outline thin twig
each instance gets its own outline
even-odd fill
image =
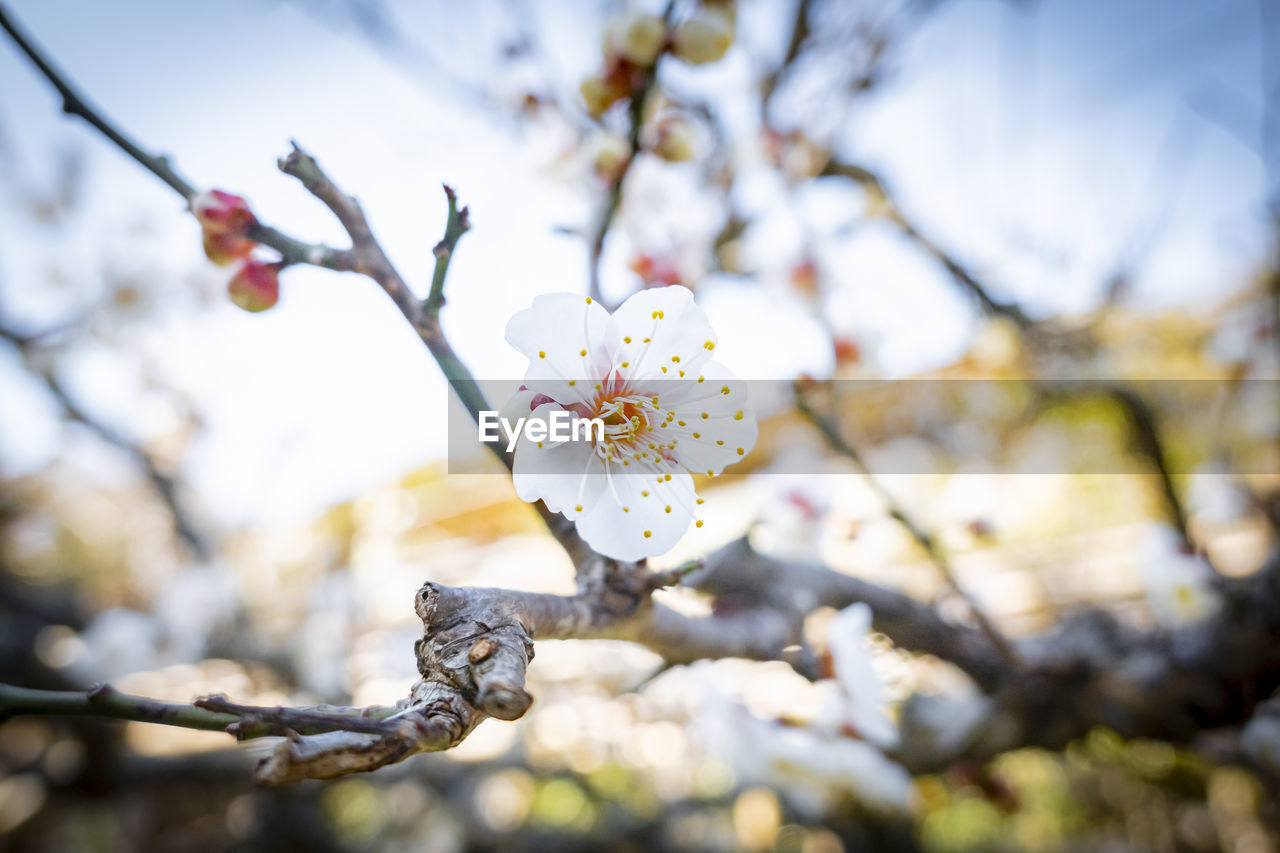
[[[629,105],[629,120],[628,153],[614,178],[605,207],[590,247],[588,295],[608,308],[610,304],[603,298],[600,267],[606,238],[620,207],[624,183],[640,151],[645,111],[650,96],[656,84],[659,57],[632,92]],[[663,18],[669,26],[674,8],[674,1],[667,5]]]
[[[907,219],[893,199],[881,178],[873,171],[860,165],[845,163],[833,159],[822,169],[821,176],[840,176],[850,178],[881,199],[887,208],[887,217],[926,253],[937,260],[960,286],[977,300],[986,313],[1009,318],[1023,333],[1030,332],[1034,327],[1034,321],[1015,303],[1001,301],[992,296],[988,287],[977,279],[968,268],[921,231],[911,220]]]
[[[12,18],[4,6],[0,4],[0,26],[55,87],[63,99],[62,109],[66,113],[78,116],[86,120],[118,147],[189,201],[196,193],[196,189],[173,169],[167,157],[147,153],[125,135],[98,110],[88,104],[62,73],[58,71],[27,36]]]
[[[768,104],[782,77],[796,61],[800,54],[802,47],[810,32],[810,19],[812,0],[798,0],[787,49],[781,62],[761,81],[761,101],[766,110],[766,120]]]
[[[28,369],[40,377],[49,392],[69,419],[85,427],[103,441],[123,452],[140,467],[154,490],[166,506],[172,519],[175,533],[199,560],[208,560],[213,554],[213,548],[204,534],[199,531],[180,495],[180,487],[176,478],[165,472],[145,449],[87,413],[72,397],[52,369],[36,367],[30,351],[34,344],[45,335],[22,335],[0,324],[0,338],[8,341],[15,346]]]
[[[460,238],[470,227],[468,207],[458,208],[456,193],[447,184],[444,188],[448,204],[448,212],[444,235],[434,248],[433,253],[436,259],[430,292],[423,308],[430,315],[437,315],[445,301],[444,286],[450,260]]]
[[[1196,550],[1189,532],[1187,513],[1179,496],[1173,479],[1164,440],[1156,418],[1150,406],[1134,390],[1114,385],[1108,391],[1109,396],[1119,404],[1128,419],[1130,432],[1137,450],[1150,462],[1160,481],[1162,501],[1168,518],[1180,537],[1182,546],[1190,553]]]

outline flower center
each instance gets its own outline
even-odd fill
[[[633,442],[646,434],[659,410],[655,397],[632,393],[615,393],[598,397],[595,404],[595,416],[604,422],[603,441],[598,442],[595,449],[598,456],[609,461],[622,461],[628,464],[630,459],[640,455]]]

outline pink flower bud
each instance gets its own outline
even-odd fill
[[[214,233],[206,229],[202,236],[205,254],[213,263],[222,266],[227,266],[238,260],[248,257],[256,245],[253,241],[235,234]]]
[[[850,337],[837,336],[833,340],[833,348],[836,364],[841,365],[858,364],[861,359],[861,349],[858,343]]]
[[[213,234],[231,234],[243,236],[257,221],[244,198],[219,190],[210,190],[198,194],[189,201],[191,210],[206,231]]]
[[[228,293],[233,303],[244,310],[251,312],[259,312],[270,308],[277,303],[279,295],[279,287],[278,272],[281,266],[279,263],[266,263],[252,259],[244,262],[228,284]]]
[[[674,285],[683,283],[680,268],[670,258],[644,253],[640,253],[629,265],[631,270],[640,276],[645,287],[665,286]]]
[[[818,295],[820,283],[818,267],[813,259],[804,259],[792,267],[790,274],[790,283],[801,295],[812,297]]]

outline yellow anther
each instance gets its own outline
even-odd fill
[[[652,534],[653,533],[649,530],[645,530],[643,534],[645,538],[651,538]]]
[[[728,395],[732,392],[729,386],[725,385],[720,389],[720,393],[724,395]]]
[[[745,449],[743,448],[737,448],[737,453],[740,457],[741,456],[745,455]]]
[[[704,341],[704,348],[709,351],[714,350],[715,346],[714,342],[710,340]]]
[[[580,350],[580,356],[581,356],[585,357],[587,354],[587,350],[584,348]]]
[[[724,441],[722,440],[717,440],[716,443],[719,447],[724,445]]]
[[[704,522],[702,520],[698,520],[694,523],[696,527],[700,528],[703,526]]]
[[[641,494],[642,494],[642,497],[647,497],[651,493],[647,490],[643,490]]]
[[[699,432],[693,432],[691,436],[695,439],[700,439],[701,435]]]
[[[669,513],[668,514],[672,512],[672,508],[670,505],[666,505],[664,509],[665,513]]]
[[[668,473],[663,475],[663,479],[666,481],[670,481],[672,479],[672,475]]]
[[[583,505],[579,504],[575,506],[575,511],[580,512],[583,510]]]
[[[687,426],[686,422],[682,420],[680,420],[679,422],[678,420],[678,425],[682,427]]]
[[[625,506],[622,507],[622,508],[624,512],[629,512],[629,507]]]
[[[733,416],[735,420],[742,420],[744,414],[742,410],[738,410]]]
[[[679,363],[681,358],[677,355],[671,357],[671,361],[674,363]]]
[[[545,351],[539,351],[539,358],[545,359],[546,355]]]
[[[632,340],[630,336],[626,336],[625,338],[624,336],[624,343],[628,343],[627,344],[631,343],[631,339]]]
[[[702,505],[704,503],[704,499],[698,498],[697,497],[696,502],[698,505]]]
[[[570,380],[569,379],[568,384],[570,387],[574,386],[576,384],[576,380]]]
[[[661,370],[664,374],[667,373],[667,367],[662,365]]]
[[[622,362],[621,363],[621,367],[626,368],[630,367],[629,366],[629,362],[625,361],[624,361]]]
[[[701,418],[703,419],[707,419],[710,417],[708,412],[702,412],[701,414]]]
[[[701,383],[705,381],[705,376],[700,376],[697,381],[699,382],[697,383]]]
[[[589,296],[585,298],[586,304],[591,304],[593,300],[590,296]]]

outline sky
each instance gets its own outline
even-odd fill
[[[17,0],[9,9],[92,99],[148,147],[169,152],[194,183],[244,194],[260,217],[306,239],[342,244],[344,235],[326,211],[273,165],[295,138],[364,206],[385,248],[418,291],[424,294],[446,211],[439,184],[456,186],[474,221],[451,263],[444,324],[456,347],[478,376],[519,377],[524,363],[502,340],[506,320],[539,293],[586,290],[587,251],[581,238],[562,232],[589,224],[602,193],[565,163],[566,135],[550,127],[522,128],[469,99],[458,80],[486,86],[498,43],[484,34],[533,26],[545,46],[543,75],[567,98],[598,62],[603,11],[567,3],[530,4],[514,20],[507,7],[388,3],[405,39],[427,45],[430,61],[388,55],[325,10],[339,5],[239,0],[215,4]],[[1145,307],[1212,304],[1243,284],[1268,249],[1261,215],[1266,174],[1257,152],[1263,47],[1258,0],[1143,2],[950,0],[902,44],[896,74],[836,127],[831,140],[843,155],[877,166],[913,220],[1036,316],[1088,310],[1119,258],[1142,252],[1132,299]],[[432,361],[380,290],[363,278],[295,268],[284,275],[281,306],[253,317],[226,305],[184,313],[180,297],[159,322],[116,330],[139,339],[154,374],[195,400],[205,422],[182,471],[214,516],[231,525],[299,519],[443,455],[447,389]],[[8,209],[0,212],[0,317],[34,330],[63,320],[108,269],[138,269],[170,294],[197,281],[214,290],[222,273],[202,261],[197,228],[173,193],[81,124],[60,115],[54,94],[7,42],[0,42],[0,127],[23,182],[48,183],[59,152],[81,151],[86,167],[84,207],[56,232],[33,227]],[[744,378],[765,379],[830,370],[830,354],[812,318],[783,292],[780,273],[801,248],[800,220],[833,234],[857,211],[847,189],[821,184],[793,191],[764,172],[744,178],[740,204],[762,213],[755,245],[764,274],[753,284],[710,278],[698,290],[720,336],[720,358]],[[973,337],[975,312],[939,269],[886,227],[868,226],[824,248],[819,261],[840,286],[828,308],[836,326],[865,340],[881,376],[904,376],[954,360]],[[139,383],[136,366],[100,347],[63,366],[68,384],[95,414],[130,435],[154,438],[172,421]],[[671,81],[717,95],[736,129],[758,120],[741,101],[744,82],[778,50],[789,3],[745,2],[738,45],[716,66],[671,70]],[[11,351],[0,353],[0,470],[7,477],[37,471],[60,451],[54,412]],[[689,194],[687,169],[648,164],[636,219],[606,252],[608,286],[625,286],[626,241],[650,228],[719,230]],[[50,269],[70,286],[48,286]]]

